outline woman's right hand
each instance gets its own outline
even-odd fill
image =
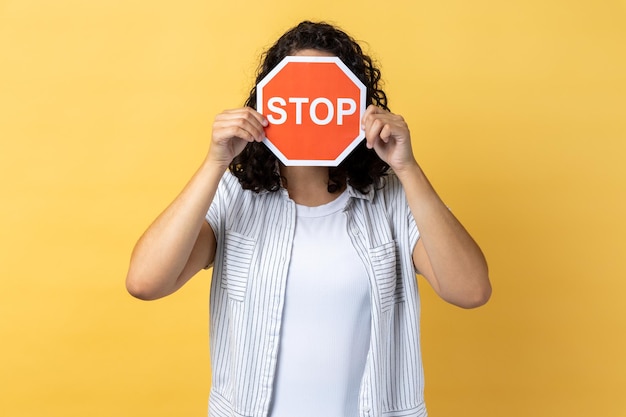
[[[224,111],[216,116],[213,124],[212,139],[207,159],[213,164],[217,164],[223,166],[225,170],[237,154],[242,152],[247,143],[254,142],[261,142],[265,137],[264,128],[268,126],[268,122],[266,118],[255,110],[249,107],[234,109]]]
[[[261,114],[250,108],[242,108],[233,110],[227,110],[216,116],[213,126],[212,139],[207,158],[175,200],[160,214],[139,239],[132,253],[126,283],[129,293],[140,299],[156,299],[172,293],[182,286],[200,270],[213,262],[216,249],[216,238],[205,218],[216,192],[221,178],[235,156],[241,152],[247,143],[256,141],[261,142],[265,136],[264,131],[267,121]]]

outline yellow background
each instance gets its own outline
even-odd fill
[[[420,278],[423,290],[423,345],[427,383],[426,393],[430,416],[626,416],[626,267],[624,237],[626,233],[626,4],[623,0],[405,1],[292,1],[1,0],[0,5],[0,278],[0,415],[9,417],[42,416],[205,416],[210,377],[207,328],[209,275],[206,271],[168,299],[145,304],[126,295],[123,283],[130,251],[140,233],[181,188],[205,155],[213,116],[221,110],[239,106],[247,95],[259,54],[285,30],[305,18],[330,20],[354,35],[381,64],[391,108],[406,117],[412,129],[415,152],[436,188],[480,243],[489,261],[495,291],[489,305],[469,312],[444,304]]]

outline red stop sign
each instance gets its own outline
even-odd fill
[[[336,166],[353,150],[364,137],[360,122],[366,107],[366,88],[362,83],[338,57],[320,57],[290,56],[282,60],[257,86],[257,110],[269,120],[269,126],[265,128],[266,137],[264,142],[285,165]]]

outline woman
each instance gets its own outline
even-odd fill
[[[434,191],[414,157],[408,128],[402,117],[388,112],[385,94],[379,86],[380,72],[352,38],[337,28],[323,23],[303,22],[283,35],[265,54],[257,76],[257,83],[287,55],[316,56],[338,56],[367,86],[368,107],[361,121],[367,138],[336,168],[283,165],[261,143],[268,120],[252,108],[257,96],[253,88],[244,108],[225,111],[215,117],[210,147],[206,159],[182,192],[145,232],[134,249],[127,278],[128,292],[141,299],[156,299],[175,292],[200,270],[213,265],[211,292],[211,358],[213,379],[209,405],[209,416],[380,416],[385,415],[425,416],[422,361],[419,346],[419,299],[415,275],[417,270],[444,300],[467,309],[485,304],[491,292],[486,263],[479,247]]]

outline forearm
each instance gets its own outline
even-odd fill
[[[405,190],[409,206],[420,232],[420,247],[414,254],[414,262],[436,291],[444,300],[462,307],[474,307],[484,304],[489,298],[491,291],[486,261],[482,252],[474,240],[439,197],[416,162],[396,173]]]
[[[215,195],[220,179],[224,172],[225,167],[205,161],[178,196],[157,218],[141,236],[132,253],[126,284],[130,293],[139,298],[146,299],[160,298],[176,290],[192,275],[212,261],[214,254],[215,242],[197,242],[204,223],[206,214]]]

